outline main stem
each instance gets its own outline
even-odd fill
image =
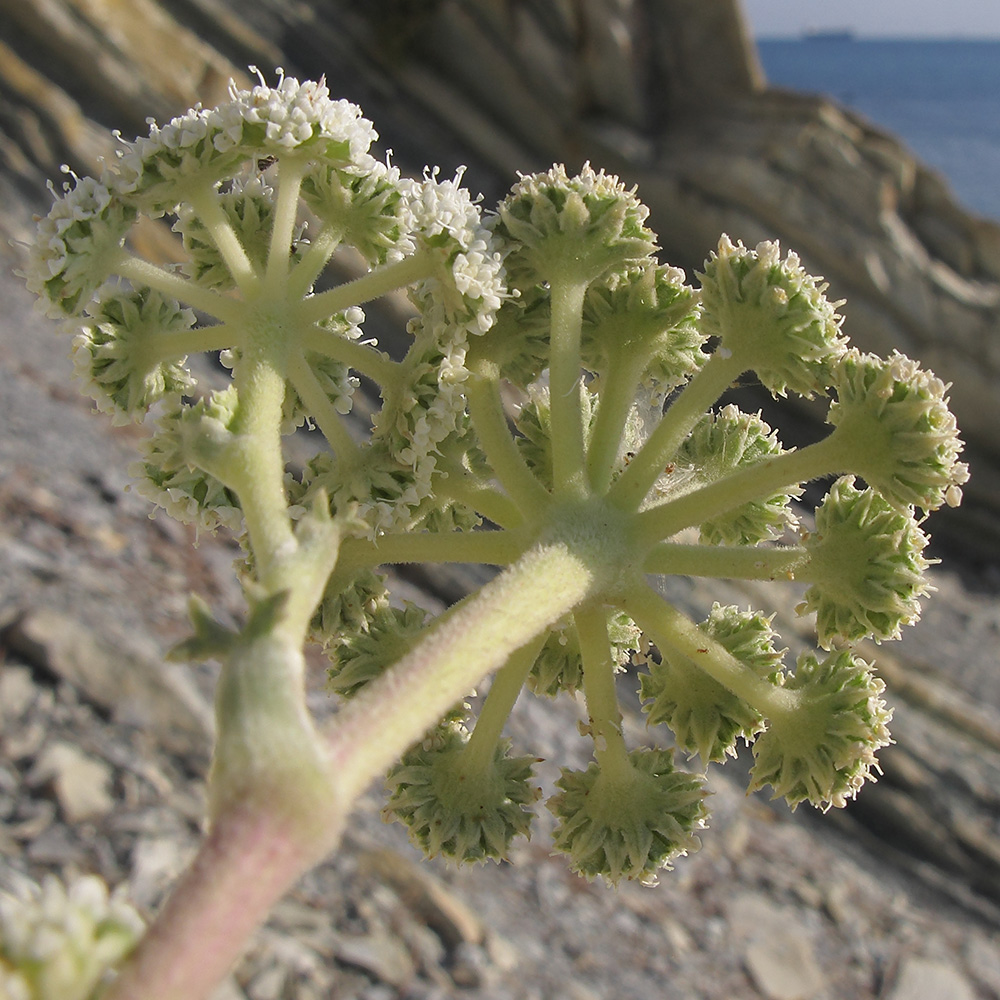
[[[341,777],[344,800],[352,801],[430,727],[492,671],[503,665],[511,655],[587,598],[599,584],[599,574],[563,543],[537,546],[467,600],[440,617],[414,649],[364,689],[340,712],[328,740],[334,772]]]

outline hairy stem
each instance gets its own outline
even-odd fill
[[[514,652],[506,664],[498,670],[480,711],[468,743],[463,752],[463,760],[468,771],[484,770],[490,763],[506,722],[514,706],[532,667],[546,639],[543,634]]]
[[[288,374],[289,380],[335,455],[342,461],[349,461],[360,453],[360,449],[351,436],[344,420],[320,384],[313,370],[301,353],[297,353],[289,359]]]
[[[225,323],[238,323],[242,309],[241,303],[216,291],[199,286],[193,280],[165,270],[138,257],[125,255],[115,269],[115,273],[129,280],[133,285],[144,286],[157,290],[187,306],[197,309]]]
[[[264,280],[268,292],[276,298],[282,296],[289,272],[290,258],[299,202],[299,194],[304,173],[304,164],[290,159],[280,161],[276,203]]]
[[[683,496],[642,512],[637,519],[641,536],[651,544],[674,535],[685,528],[697,525],[754,500],[771,497],[804,483],[828,474],[846,471],[842,465],[850,463],[834,433],[823,440],[799,450],[788,451],[743,469]]]
[[[366,566],[420,562],[435,563],[463,562],[490,565],[506,565],[515,561],[524,550],[523,542],[510,531],[465,531],[444,533],[430,532],[381,534],[373,541],[366,539],[348,539],[342,544],[339,568],[359,569]]]
[[[631,461],[622,475],[609,492],[609,499],[624,509],[637,510],[668,462],[673,458],[682,442],[701,417],[718,399],[732,381],[740,375],[740,366],[716,351],[704,366],[685,386],[673,401],[649,438]]]
[[[411,284],[430,275],[433,268],[433,256],[419,253],[394,263],[382,266],[357,278],[310,298],[303,306],[302,316],[310,322],[317,322],[355,305],[359,305]]]
[[[769,683],[740,661],[648,586],[642,585],[631,589],[618,604],[657,646],[678,651],[726,688],[744,700],[766,718],[792,710],[797,703],[794,693]]]
[[[554,492],[558,493],[570,490],[578,492],[586,488],[581,479],[584,461],[584,439],[579,394],[581,374],[580,349],[583,304],[586,291],[586,282],[555,281],[551,282],[551,306],[552,310],[549,376],[553,473]]]
[[[244,249],[223,210],[213,189],[189,191],[190,203],[209,233],[237,286],[246,298],[257,288],[259,279]]]
[[[415,741],[490,672],[504,664],[512,652],[530,641],[586,598],[598,583],[596,572],[562,543],[534,548],[470,598],[443,614],[429,629],[424,638],[397,663],[369,684],[341,711],[328,738],[334,771],[342,776],[344,797],[352,801],[374,778],[383,773]]]
[[[476,370],[467,381],[466,388],[470,415],[480,443],[493,471],[503,487],[522,511],[542,511],[549,503],[549,495],[526,463],[516,444],[509,428],[500,395],[499,384],[492,365],[479,363]]]
[[[392,383],[399,365],[370,344],[351,340],[335,332],[316,325],[311,325],[300,334],[298,342],[301,347],[316,352],[340,362],[371,379],[381,387]]]
[[[764,547],[760,546],[722,546],[661,542],[650,551],[643,564],[643,571],[651,574],[693,576],[730,579],[767,580],[798,575],[798,568],[808,560],[808,554],[804,548],[797,546]]]
[[[614,666],[608,634],[606,612],[603,607],[588,607],[573,616],[579,639],[583,662],[583,685],[592,737],[594,741],[594,755],[604,774],[611,778],[625,778],[631,768],[622,728],[622,717],[618,701],[614,677]]]

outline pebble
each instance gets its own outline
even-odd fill
[[[8,646],[27,661],[69,683],[93,704],[111,713],[116,721],[153,732],[166,748],[178,753],[205,752],[209,746],[214,723],[211,708],[178,664],[167,664],[142,649],[108,636],[66,616],[43,608],[29,611],[6,629],[4,638]]]
[[[741,941],[741,952],[752,979],[762,994],[770,1000],[811,1000],[823,987],[824,979],[815,956],[815,944],[797,909],[778,905],[762,895],[750,893],[739,896],[729,907],[728,916],[730,928],[735,938]]]
[[[370,934],[358,935],[338,935],[335,940],[334,955],[340,962],[363,969],[384,983],[403,989],[412,981],[416,972],[414,962],[406,948],[398,938],[378,928]]]
[[[50,783],[65,821],[71,824],[100,818],[111,812],[115,804],[110,789],[113,774],[109,765],[103,761],[90,757],[73,745],[65,742],[56,742],[46,746],[25,778],[30,788]]]
[[[975,992],[963,975],[952,966],[941,961],[915,956],[909,956],[902,961],[896,981],[886,1000],[977,1000]]]

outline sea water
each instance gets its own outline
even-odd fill
[[[762,65],[769,84],[831,96],[902,139],[924,162],[940,171],[948,180],[958,200],[972,212],[1000,220],[1000,42],[959,40],[874,40],[824,37],[819,38],[758,40]]]

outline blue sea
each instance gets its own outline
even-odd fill
[[[758,46],[766,77],[772,85],[829,95],[902,138],[919,157],[945,175],[960,202],[973,212],[1000,220],[1000,41],[934,40],[867,40],[846,38],[758,39]]]

